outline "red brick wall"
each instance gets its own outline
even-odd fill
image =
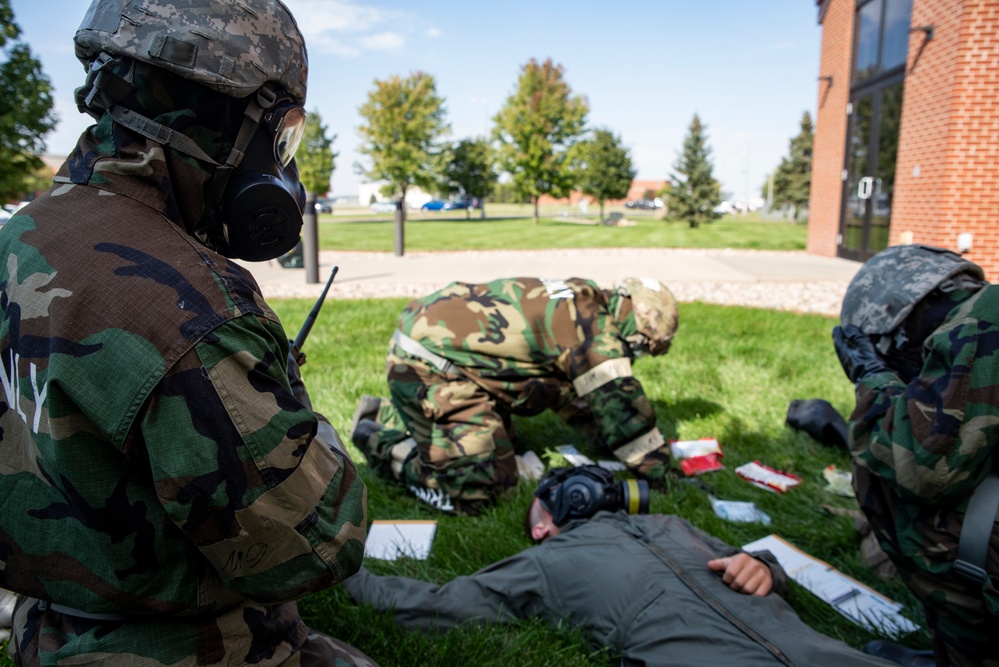
[[[822,41],[819,72],[820,77],[832,76],[832,81],[819,79],[810,202],[807,251],[818,255],[835,256],[837,252],[836,236],[839,232],[839,224],[843,182],[841,176],[845,163],[847,121],[846,108],[849,98],[850,74],[851,67],[854,0],[829,0],[822,24]]]
[[[910,37],[892,217],[890,243],[915,242],[957,249],[958,233],[972,233],[974,243],[967,257],[983,267],[991,281],[999,283],[999,226],[994,222],[999,214],[999,0],[913,0],[912,26],[934,26],[933,39],[924,44],[924,32],[914,30]],[[823,21],[822,55],[819,76],[834,75],[833,87],[820,80],[819,89],[808,251],[833,257],[836,253],[846,136],[845,107],[847,103],[854,0],[831,0]]]
[[[956,238],[949,230],[954,222],[949,202],[955,165],[950,163],[949,154],[950,137],[953,131],[955,86],[961,37],[962,10],[965,0],[918,0],[912,7],[912,26],[934,26],[934,38],[927,42],[923,31],[913,31],[910,36],[895,186],[890,243],[911,242],[953,247]]]
[[[604,205],[622,205],[628,200],[638,200],[643,198],[646,191],[651,190],[658,193],[668,182],[664,180],[634,180],[625,199],[619,200],[608,200]],[[588,198],[593,204],[597,203],[589,197],[584,195],[579,191],[573,191],[568,198],[557,199],[548,195],[543,195],[539,200],[539,205],[556,205],[577,206],[581,198]]]

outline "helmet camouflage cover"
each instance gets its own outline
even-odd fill
[[[659,355],[667,352],[678,325],[678,309],[676,301],[670,290],[660,281],[648,278],[627,278],[613,286],[618,293],[630,297],[631,304],[637,330],[648,339],[649,353],[653,355]]]
[[[305,104],[308,62],[304,40],[292,14],[280,0],[93,0],[74,38],[76,54],[86,68],[102,52],[126,57],[166,70],[232,97],[243,98],[255,92],[268,82],[273,82],[292,96],[299,105]]]
[[[841,310],[841,324],[855,325],[868,335],[884,335],[892,333],[902,324],[919,302],[940,286],[962,274],[967,274],[971,280],[984,282],[984,272],[979,266],[946,249],[920,245],[899,245],[885,249],[866,262],[852,280],[845,294]]]

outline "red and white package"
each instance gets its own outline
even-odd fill
[[[685,458],[680,461],[680,466],[682,470],[688,477],[718,470],[724,468],[720,460],[722,453],[710,453],[700,456],[696,456]]]
[[[694,457],[704,456],[710,454],[716,454],[721,455],[721,448],[716,438],[703,438],[695,440],[670,440],[670,449],[672,457],[679,460]]]
[[[783,493],[800,483],[801,478],[791,474],[763,465],[758,461],[754,461],[735,468],[735,473],[744,479],[759,487],[772,492]]]

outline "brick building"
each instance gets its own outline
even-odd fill
[[[649,192],[653,193],[653,197],[667,185],[667,180],[633,180],[625,198],[620,200],[608,200],[605,204],[609,206],[614,205],[623,205],[626,201],[643,199]],[[545,194],[539,198],[539,205],[563,205],[576,206],[581,199],[587,199],[592,203],[596,204],[592,197],[588,197],[579,191],[572,191],[568,198],[555,198]]]
[[[968,247],[967,257],[984,267],[991,282],[999,281],[999,77],[999,0],[816,0],[822,35],[808,243],[808,252],[863,261],[886,246],[904,243],[923,243],[960,251]]]

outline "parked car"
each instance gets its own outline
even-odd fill
[[[0,209],[0,228],[13,216],[5,210]]]
[[[398,204],[394,201],[377,201],[372,203],[370,207],[371,211],[375,213],[395,213]]]
[[[464,210],[474,208],[480,208],[481,204],[477,198],[465,199],[464,197],[447,202],[444,206],[444,210]]]
[[[430,211],[438,211],[447,208],[447,202],[439,199],[433,199],[421,205],[421,210]]]
[[[652,210],[661,207],[661,202],[657,206],[657,200],[639,199],[641,200],[629,200],[625,203],[625,207],[631,209]]]
[[[327,199],[317,199],[315,207],[316,213],[332,213],[333,209],[332,202]]]

